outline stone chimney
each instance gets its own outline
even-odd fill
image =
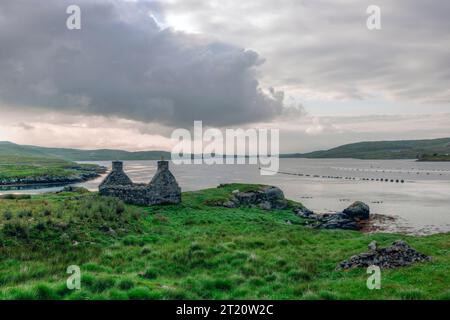
[[[161,160],[157,162],[157,170],[160,171],[165,171],[169,169],[169,162],[165,160]]]
[[[123,171],[123,162],[121,161],[113,161],[112,164],[112,171],[115,171],[120,172],[118,171]]]
[[[113,161],[112,164],[112,170],[99,186],[99,190],[100,189],[110,186],[125,185],[131,185],[133,184],[131,180],[125,173],[123,170],[123,162],[121,161]]]

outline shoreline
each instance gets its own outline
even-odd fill
[[[5,182],[7,179],[0,181],[0,190],[7,190],[11,187],[14,191],[14,188],[18,188],[18,190],[25,189],[29,188],[30,190],[54,186],[62,186],[76,183],[80,183],[85,182],[96,179],[107,173],[107,168],[99,168],[92,172],[88,173],[83,173],[77,176],[56,176],[49,178],[36,177],[34,178],[29,178],[9,179],[12,180],[18,180],[18,182]]]

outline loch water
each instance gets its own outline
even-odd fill
[[[344,209],[354,201],[358,200],[366,202],[371,207],[371,213],[395,217],[395,221],[386,222],[382,229],[387,232],[399,232],[419,234],[427,234],[450,231],[450,162],[417,162],[413,160],[366,160],[344,159],[280,159],[279,173],[275,175],[261,175],[259,166],[247,164],[219,165],[171,165],[171,170],[177,179],[183,191],[190,191],[213,187],[223,183],[259,183],[279,186],[284,192],[286,197],[301,202],[309,208],[317,212],[334,212]],[[143,183],[149,182],[156,170],[156,161],[124,161],[124,169],[133,181]],[[44,188],[16,190],[2,190],[0,193],[41,193],[61,190],[62,186],[49,186]],[[77,184],[95,192],[104,176],[97,179]],[[110,168],[112,162],[100,161],[96,163]]]

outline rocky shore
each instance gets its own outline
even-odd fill
[[[368,205],[360,201],[357,201],[341,212],[326,214],[317,214],[305,208],[295,208],[294,211],[297,215],[308,220],[309,223],[312,227],[320,229],[336,229],[357,230],[361,230],[370,218],[370,209]]]

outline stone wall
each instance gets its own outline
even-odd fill
[[[169,166],[168,161],[158,161],[158,169],[155,175],[149,184],[133,184],[123,171],[123,167],[121,162],[114,162],[112,171],[99,187],[100,195],[116,197],[127,203],[147,206],[161,204],[175,204],[181,202],[181,190],[175,178],[169,170]]]

